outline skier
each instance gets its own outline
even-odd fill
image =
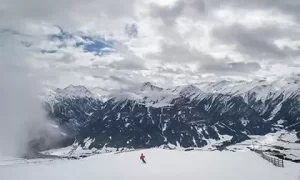
[[[140,157],[140,161],[141,160],[144,162],[142,163],[146,163],[145,159],[145,155],[144,157],[143,152]]]

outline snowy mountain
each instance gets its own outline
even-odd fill
[[[86,122],[90,121],[90,117],[95,111],[102,103],[101,99],[85,87],[83,86],[77,86],[71,85],[64,89],[48,90],[48,95],[45,103],[45,107],[49,113],[49,116],[53,119],[55,119],[62,125],[73,131],[78,131]]]
[[[147,83],[143,83],[140,89],[140,91],[149,91],[147,92],[152,91],[158,91],[158,92],[163,90],[163,88],[161,88],[152,84],[151,82],[145,82]]]
[[[240,81],[224,81],[208,82],[171,88],[164,88],[156,86],[148,82],[143,84],[135,90],[109,93],[101,88],[91,90],[82,86],[70,86],[64,89],[51,90],[46,99],[46,107],[50,117],[56,119],[60,125],[70,129],[76,134],[76,138],[82,141],[87,138],[95,139],[90,148],[115,147],[142,148],[149,147],[156,147],[164,145],[168,147],[174,145],[182,147],[200,147],[212,145],[220,148],[246,140],[251,135],[262,135],[282,129],[300,131],[300,79],[298,75],[292,78],[284,78],[271,81],[266,80]]]

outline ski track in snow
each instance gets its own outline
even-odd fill
[[[5,166],[6,161],[1,161],[0,172],[0,179],[7,180],[52,180],[56,179],[73,180],[99,180],[103,179],[108,180],[136,180],[161,180],[170,179],[174,180],[186,178],[208,180],[218,180],[222,179],[231,180],[296,180],[298,177],[299,165],[297,164],[285,161],[285,168],[279,168],[274,166],[270,163],[262,158],[257,154],[249,151],[241,152],[231,152],[227,151],[223,152],[217,151],[191,151],[187,152],[171,150],[155,149],[150,149],[117,154],[111,153],[92,156],[84,159],[76,160],[57,160],[49,162],[31,163],[19,164],[12,166]],[[145,153],[147,164],[142,164],[139,158],[140,153]]]

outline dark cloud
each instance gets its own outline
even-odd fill
[[[180,74],[184,72],[182,69],[176,68],[171,68],[163,67],[159,67],[157,68],[159,73],[163,73],[176,74]]]
[[[116,61],[115,61],[109,64],[108,67],[113,68],[117,70],[144,70],[146,69],[145,64],[141,61],[140,61],[137,59],[133,60],[125,59],[126,60]]]
[[[159,53],[149,55],[149,58],[151,58],[163,61],[164,62],[182,63],[195,62],[203,62],[213,60],[213,58],[211,56],[192,48],[187,46],[188,45],[180,44],[172,44],[162,43],[161,47],[162,51]]]
[[[130,25],[128,23],[125,28],[125,32],[128,36],[132,38],[136,38],[138,35],[138,28],[136,24],[134,23]]]
[[[206,15],[208,13],[209,9],[205,0],[180,0],[182,1],[177,1],[174,5],[170,6],[163,6],[163,7],[153,4],[151,8],[151,16],[157,18],[161,19],[164,23],[165,26],[169,26],[169,27],[173,26],[176,22],[176,19],[181,16],[184,15],[196,20],[203,18],[202,16]]]
[[[205,64],[200,67],[200,71],[203,72],[219,74],[224,74],[222,75],[231,74],[250,73],[253,72],[260,70],[261,68],[260,64],[253,62],[245,63],[247,62],[232,62],[228,63],[218,62],[220,63],[209,64]]]
[[[62,58],[59,59],[59,61],[61,61],[67,64],[74,63],[75,60],[76,62],[76,59],[74,55],[70,53],[64,53]]]
[[[199,69],[199,73],[204,73],[229,74],[236,74],[254,72],[260,70],[261,68],[260,64],[255,62],[235,62],[228,58],[221,59],[217,59],[203,52],[188,47],[183,45],[177,45],[163,44],[162,52],[158,54],[152,55],[152,58],[154,58],[164,62],[171,62],[172,64],[176,64],[183,65],[183,63],[191,63],[195,65],[198,64],[200,68]],[[157,69],[160,73],[181,74],[185,74],[194,75],[189,69],[186,71],[182,69],[176,69],[161,67]]]
[[[110,71],[107,67],[103,66],[95,66],[97,65],[90,67],[86,67],[82,66],[74,68],[72,69],[76,72],[79,72],[85,74],[85,75],[100,76],[104,76],[106,74],[110,73]],[[67,71],[68,71],[68,69],[64,70]]]
[[[130,50],[125,45],[116,42],[116,43],[113,44],[113,46],[121,55],[122,53],[123,60],[118,61],[114,61],[107,66],[118,70],[145,70],[146,68],[146,66],[144,60],[137,56]]]
[[[275,26],[267,26],[261,27],[254,29],[250,29],[238,24],[235,24],[230,26],[221,26],[214,28],[212,33],[215,39],[219,40],[228,45],[234,45],[237,51],[241,53],[249,56],[256,59],[283,59],[292,56],[291,49],[281,49],[274,44],[274,40],[286,37],[290,35],[295,37],[298,33],[294,31],[289,30],[281,29]],[[298,54],[296,51],[294,54]]]
[[[197,11],[198,12],[201,14],[203,14],[207,13],[208,9],[207,8],[206,2],[203,0],[195,0],[190,4],[191,6],[191,7],[195,8]]]
[[[112,75],[112,76],[107,77],[112,80],[117,82],[118,83],[129,86],[140,84],[142,82],[137,81],[136,79],[134,80],[127,77],[121,76]]]
[[[170,6],[165,7],[161,7],[155,4],[152,5],[151,10],[152,14],[151,14],[153,17],[162,19],[162,20],[166,26],[172,26],[175,22],[176,18],[179,17],[184,9],[185,5],[186,5],[185,2],[181,1],[178,1],[176,4],[170,7]]]
[[[157,74],[165,74],[178,75],[182,74],[189,75],[196,75],[191,71],[190,71],[189,67],[182,68],[185,67],[181,64],[178,64],[178,66],[182,67],[180,68],[175,68],[165,67],[164,63],[161,67],[157,67]]]
[[[65,1],[54,0],[50,2],[44,2],[37,0],[29,0],[24,4],[20,4],[19,0],[1,0],[0,15],[0,29],[7,28],[19,31],[35,34],[36,31],[33,32],[31,26],[37,24],[41,26],[41,27],[45,25],[57,25],[73,32],[86,28],[82,28],[93,22],[93,23],[102,24],[106,27],[114,23],[114,20],[121,19],[125,17],[132,17],[135,12],[135,8],[136,0],[125,0],[121,3],[117,0],[91,0],[87,1],[73,0],[63,0]],[[103,24],[107,21],[102,21],[104,16],[110,20],[110,24]],[[38,28],[34,29],[38,31]]]

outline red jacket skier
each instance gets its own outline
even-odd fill
[[[145,159],[145,155],[144,157],[143,152],[140,157],[140,161],[141,160],[144,162],[142,163],[146,163]]]

